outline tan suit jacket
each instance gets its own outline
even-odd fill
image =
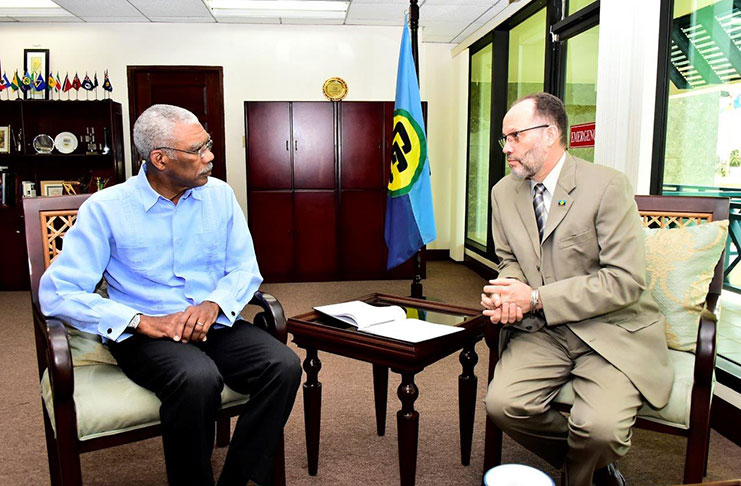
[[[644,243],[640,222],[631,187],[626,177],[618,171],[573,157],[567,153],[549,211],[542,246],[539,241],[529,181],[509,175],[492,188],[493,235],[499,263],[499,276],[515,278],[539,289],[547,326],[566,325],[594,350],[626,375],[652,406],[663,407],[667,402],[673,379],[664,330],[664,319],[651,297],[644,291],[646,266]]]

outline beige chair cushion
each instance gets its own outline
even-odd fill
[[[125,376],[118,367],[107,364],[97,364],[86,366],[74,367],[74,399],[77,415],[77,429],[78,437],[82,441],[119,433],[159,423],[159,410],[161,403],[155,394],[137,385]],[[55,420],[53,413],[53,399],[47,370],[43,375],[41,382],[41,394],[56,435]],[[222,406],[242,404],[247,402],[248,396],[239,394],[225,386],[221,394]]]
[[[665,331],[669,348],[681,351],[695,351],[699,322],[714,269],[725,246],[728,228],[728,219],[694,226],[668,229],[654,229],[644,228],[647,266],[647,288],[666,320]]]
[[[646,403],[638,410],[638,416],[653,421],[687,430],[689,426],[695,355],[691,353],[673,350],[668,350],[674,370],[674,382],[667,405],[660,409],[655,409]],[[561,404],[573,405],[575,397],[572,382],[568,381],[560,390],[554,401]]]
[[[106,346],[102,344],[102,341],[99,335],[92,334],[81,331],[71,326],[65,325],[69,345],[74,367],[102,364],[108,364],[117,366],[117,362]]]

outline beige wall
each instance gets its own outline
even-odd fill
[[[108,69],[114,89],[112,98],[123,105],[124,127],[129,127],[126,65],[198,65],[223,66],[224,74],[227,182],[233,187],[242,206],[246,208],[246,181],[245,156],[241,141],[244,134],[244,100],[323,100],[321,85],[330,76],[341,76],[349,85],[348,101],[378,101],[394,99],[396,74],[402,27],[200,24],[4,24],[0,30],[0,58],[2,69],[10,73],[23,67],[23,48],[50,48],[50,68],[62,76],[97,72],[101,83],[103,70]],[[434,249],[449,249],[452,199],[450,173],[459,156],[450,138],[460,125],[458,107],[461,96],[452,96],[457,73],[450,52],[452,45],[422,43],[420,47],[421,90],[423,99],[429,102],[428,134],[431,160],[433,197],[436,211],[437,240],[427,247]],[[125,128],[126,174],[130,171],[129,133]]]

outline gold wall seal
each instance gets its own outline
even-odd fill
[[[322,87],[322,92],[327,99],[331,101],[340,101],[346,97],[348,92],[348,87],[345,81],[338,77],[331,77],[325,81]]]

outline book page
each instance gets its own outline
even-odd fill
[[[414,343],[420,342],[458,332],[463,331],[464,328],[433,323],[416,319],[407,319],[403,320],[377,324],[363,330],[372,334]]]
[[[314,309],[320,312],[331,316],[364,330],[371,326],[396,320],[402,320],[406,318],[406,313],[400,306],[383,306],[385,307],[374,306],[361,301],[351,301],[342,303],[314,307]]]

